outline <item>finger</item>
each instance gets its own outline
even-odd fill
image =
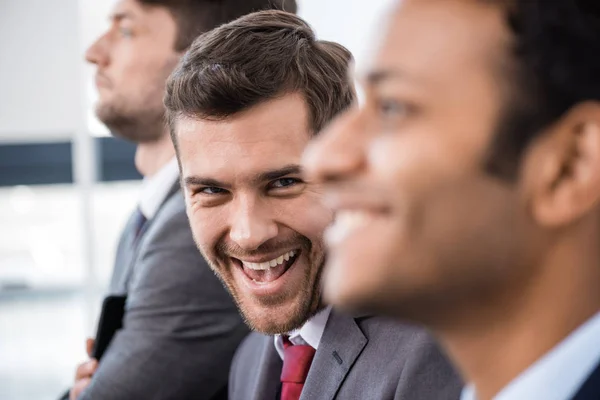
[[[76,371],[75,381],[85,378],[90,377],[96,372],[98,362],[94,359],[85,362],[79,365]]]
[[[89,357],[92,357],[93,349],[95,344],[95,340],[92,338],[87,338],[86,341],[86,351]]]
[[[91,378],[84,378],[82,379],[77,381],[71,389],[69,395],[69,400],[77,400],[77,399],[81,394],[89,385],[91,381]]]

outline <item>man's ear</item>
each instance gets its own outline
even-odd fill
[[[542,135],[532,143],[525,156],[523,174],[525,189],[528,193],[529,208],[535,221],[542,226],[558,227],[570,224],[592,210],[600,201],[600,102],[587,102],[576,105]]]

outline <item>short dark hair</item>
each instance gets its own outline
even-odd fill
[[[283,10],[292,13],[297,13],[296,0],[138,0],[141,4],[164,7],[169,10],[176,22],[178,31],[174,46],[177,51],[185,51],[197,36],[218,26],[255,11],[272,9]]]
[[[490,155],[485,167],[494,174],[511,180],[516,178],[524,151],[534,138],[559,119],[577,104],[589,101],[600,102],[600,1],[596,0],[490,0],[501,3],[506,9],[507,24],[513,35],[512,59],[509,64],[509,73],[505,75],[506,84],[512,88],[507,99],[505,114],[490,150]]]
[[[179,115],[204,119],[224,119],[264,102],[289,93],[299,92],[304,96],[309,112],[309,127],[315,134],[339,113],[349,107],[354,100],[354,87],[348,76],[348,66],[352,59],[351,52],[337,43],[317,40],[313,31],[307,23],[295,15],[280,11],[263,11],[247,15],[198,37],[184,56],[167,82],[165,101],[173,142],[178,147],[174,131],[174,121]]]

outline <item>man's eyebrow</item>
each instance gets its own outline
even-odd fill
[[[183,179],[184,184],[186,187],[191,186],[219,187],[225,189],[229,188],[230,185],[211,178],[207,178],[198,176],[188,176]]]
[[[109,16],[109,20],[112,22],[119,22],[122,20],[127,19],[134,20],[135,18],[134,14],[130,12],[126,11],[119,11],[114,13]]]
[[[255,179],[256,183],[260,183],[275,180],[284,177],[288,175],[297,174],[301,174],[302,170],[301,166],[297,164],[291,164],[275,170],[266,171],[259,174],[257,176]]]
[[[252,179],[255,184],[259,184],[264,182],[278,179],[293,174],[300,174],[302,170],[301,166],[297,164],[290,164],[278,169],[266,171],[258,174]],[[225,189],[229,189],[231,185],[212,178],[197,176],[188,176],[183,178],[183,182],[186,187],[193,186],[217,187]]]
[[[385,70],[376,70],[371,72],[366,75],[365,81],[368,85],[373,86],[378,86],[391,80],[399,80],[406,79],[406,75],[402,71],[396,70],[387,69]]]

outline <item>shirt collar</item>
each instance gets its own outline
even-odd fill
[[[600,312],[574,331],[570,335],[511,382],[495,396],[493,400],[512,400],[531,399],[562,400],[572,398],[600,361],[600,346],[598,346],[598,338],[600,338]],[[463,390],[461,400],[477,400],[476,393],[474,386],[470,385]]]
[[[155,174],[150,177],[144,178],[142,185],[140,196],[139,206],[142,213],[148,220],[152,219],[166,198],[173,185],[177,180],[179,175],[179,171],[176,158],[174,157]]]
[[[331,308],[329,305],[310,319],[300,328],[288,333],[291,342],[296,345],[309,345],[316,350],[320,343],[326,324],[331,312]],[[275,347],[282,360],[283,360],[284,351],[283,342],[281,335],[274,335],[274,341]]]

